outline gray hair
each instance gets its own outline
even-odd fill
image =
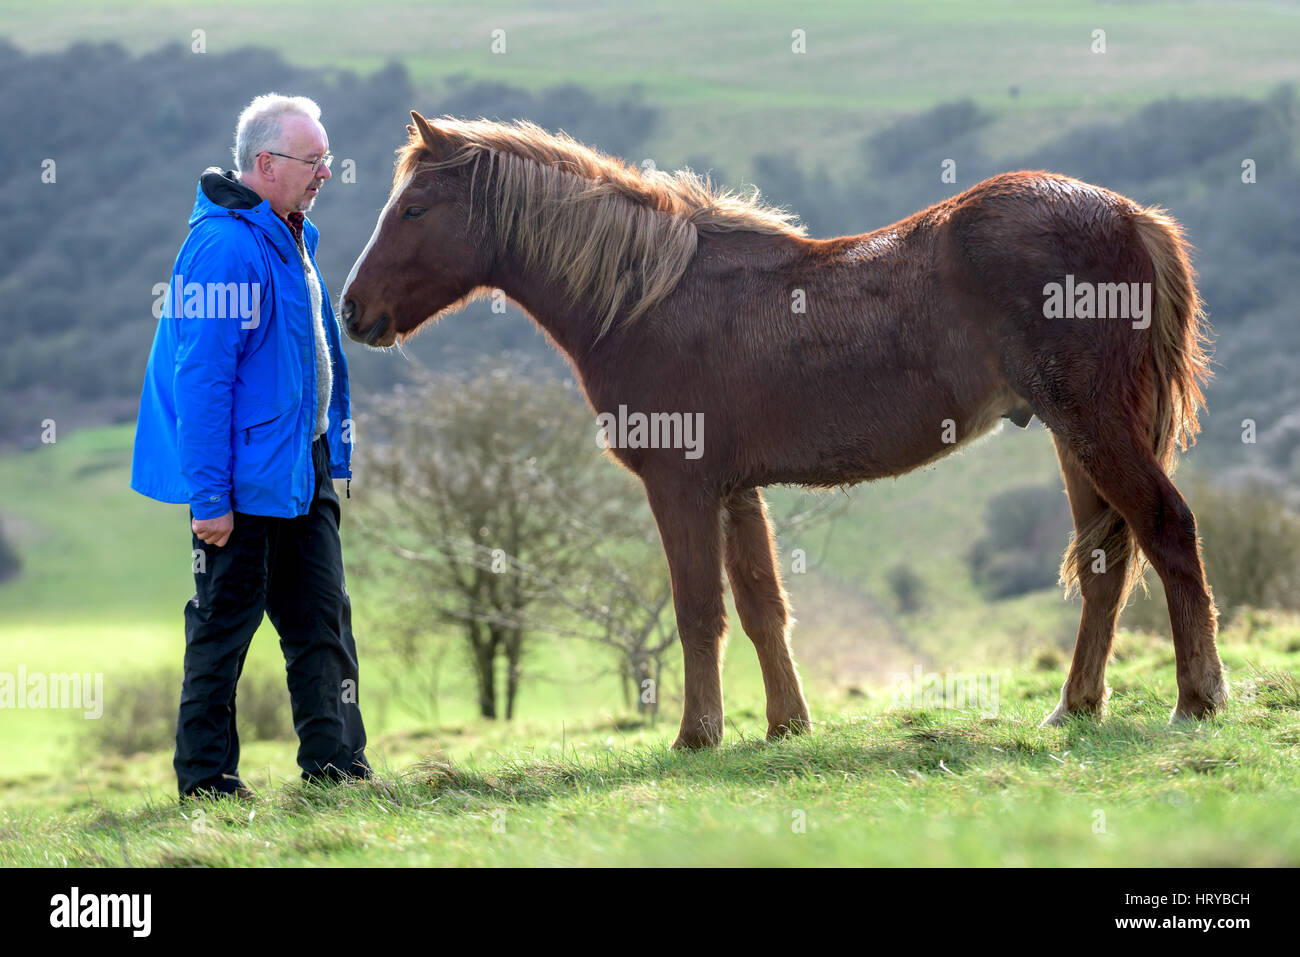
[[[256,158],[261,152],[275,149],[279,144],[284,116],[291,114],[303,115],[318,122],[321,114],[320,108],[312,99],[302,96],[286,96],[274,93],[257,96],[241,113],[238,120],[234,146],[232,150],[237,170],[244,172],[252,170],[256,164]]]

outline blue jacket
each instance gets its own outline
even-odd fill
[[[134,444],[131,489],[166,503],[188,503],[196,519],[211,519],[232,511],[290,518],[308,513],[316,484],[311,449],[317,417],[315,345],[310,296],[296,244],[288,227],[259,196],[228,173],[213,169],[200,178],[188,236],[175,262],[145,374]],[[339,328],[322,278],[322,316],[334,368],[327,437],[332,478],[351,478],[352,427],[346,360],[341,348]],[[306,219],[302,236],[314,268],[319,230]]]

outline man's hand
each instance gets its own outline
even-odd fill
[[[218,547],[223,547],[232,533],[234,524],[233,510],[217,518],[204,520],[192,519],[192,528],[195,535],[206,544],[212,544]]]

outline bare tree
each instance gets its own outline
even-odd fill
[[[412,382],[370,402],[370,411],[357,419],[358,440],[356,518],[364,535],[403,562],[403,587],[419,589],[428,596],[431,615],[462,633],[478,684],[479,712],[486,718],[513,717],[526,657],[533,605],[552,591],[543,581],[587,580],[602,574],[603,539],[623,540],[643,522],[644,497],[629,477],[603,460],[594,422],[573,385],[543,376],[524,360],[495,361],[493,368],[435,376],[415,370]],[[504,708],[497,678],[498,661],[505,659]],[[539,570],[539,575],[519,574],[524,568]]]

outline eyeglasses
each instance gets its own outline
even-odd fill
[[[328,152],[318,160],[307,160],[272,151],[263,151],[270,155],[292,159],[313,166],[313,175],[318,174],[321,167],[330,168],[334,157],[332,153]]]

